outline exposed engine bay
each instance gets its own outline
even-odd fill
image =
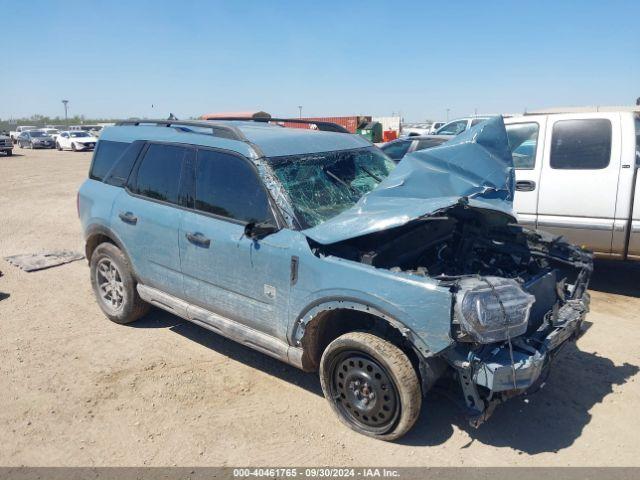
[[[569,338],[578,334],[590,300],[586,291],[592,270],[592,255],[558,237],[520,227],[510,215],[487,209],[471,208],[462,201],[456,205],[400,227],[328,245],[310,243],[316,255],[331,255],[394,271],[429,277],[437,280],[453,293],[451,336],[456,344],[444,354],[462,388],[472,425],[477,426],[488,417],[496,403],[531,388],[542,376],[562,344]]]
[[[471,208],[461,204],[404,226],[329,245],[311,244],[317,254],[332,255],[377,267],[440,279],[444,281],[470,275],[493,276],[514,279],[523,284],[551,269],[559,269],[568,284],[574,283],[582,267],[590,263],[590,255],[560,238],[529,230],[514,224],[512,217],[496,212]]]

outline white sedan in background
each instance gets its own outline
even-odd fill
[[[96,137],[85,131],[80,130],[76,131],[64,131],[59,134],[56,141],[56,148],[59,150],[69,149],[75,151],[93,150],[98,140]]]

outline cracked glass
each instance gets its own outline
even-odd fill
[[[297,218],[303,229],[315,226],[331,218],[353,206],[362,196],[375,188],[395,168],[395,163],[374,146],[360,149],[276,157],[267,160],[286,191],[293,207]]]

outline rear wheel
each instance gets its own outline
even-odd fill
[[[12,150],[7,150],[6,153],[7,156],[12,156],[12,152],[13,154]]]
[[[96,248],[91,257],[90,268],[92,286],[100,307],[108,318],[116,323],[127,324],[139,319],[148,312],[150,305],[143,301],[138,294],[130,265],[126,257],[118,247],[110,243],[102,243]]]
[[[329,344],[322,356],[320,368],[320,377],[323,391],[333,410],[344,424],[361,434],[388,441],[398,439],[410,430],[419,416],[422,401],[420,385],[417,374],[406,354],[395,345],[373,334],[361,332],[352,332],[341,336]]]

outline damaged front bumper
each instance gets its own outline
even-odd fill
[[[553,314],[553,320],[549,319],[547,323],[531,335],[514,338],[511,342],[511,349],[507,342],[485,346],[479,350],[473,350],[462,344],[446,353],[446,359],[456,370],[463,393],[471,425],[477,427],[489,417],[497,404],[514,396],[524,393],[544,380],[544,373],[559,350],[566,342],[579,336],[584,318],[589,309],[589,295],[585,292],[581,298],[569,300]]]

